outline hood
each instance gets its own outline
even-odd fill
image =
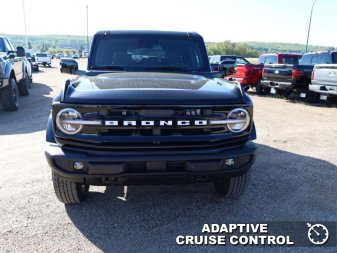
[[[163,73],[124,72],[123,72],[117,73],[102,74],[95,76],[82,76],[71,81],[65,93],[64,102],[68,103],[99,104],[122,105],[209,105],[238,104],[243,102],[243,95],[240,89],[236,85],[221,79],[209,79],[202,76],[185,74]]]

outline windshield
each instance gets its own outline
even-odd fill
[[[190,71],[209,71],[207,57],[202,39],[197,38],[189,39],[183,36],[165,36],[143,35],[121,35],[117,36],[101,36],[96,39],[94,46],[90,69],[113,69],[114,67],[123,68],[124,70],[133,69],[146,69],[150,68],[157,69],[178,69]]]

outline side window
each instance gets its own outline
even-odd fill
[[[264,56],[260,56],[258,60],[258,64],[264,64],[266,59],[266,57]]]
[[[13,51],[16,51],[16,49],[12,43],[13,42],[9,41],[8,42],[11,47]]]
[[[7,39],[4,39],[5,46],[8,52],[9,51],[13,51],[13,50]]]
[[[246,59],[241,58],[237,58],[236,60],[237,64],[248,64],[250,63],[245,60]]]

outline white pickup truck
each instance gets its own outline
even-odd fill
[[[316,94],[317,98],[321,99],[322,100],[326,100],[331,96],[337,96],[337,52],[331,52],[331,56],[332,64],[317,64],[315,65],[313,70],[311,79],[311,83],[309,86],[309,90],[314,93]]]
[[[38,64],[45,66],[51,67],[51,57],[46,53],[36,53],[35,57]]]

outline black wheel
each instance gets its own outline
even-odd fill
[[[27,96],[29,95],[30,79],[27,73],[25,73],[25,78],[21,80],[18,87],[19,89],[19,94],[22,96]]]
[[[312,91],[310,89],[306,94],[306,102],[311,103],[317,103],[321,100],[319,98],[320,94]]]
[[[238,198],[244,193],[248,186],[250,181],[250,173],[251,175],[250,168],[247,173],[240,176],[233,177],[220,179],[214,182],[214,185],[216,190],[220,197],[237,199]]]
[[[56,195],[59,200],[60,201],[66,204],[77,204],[83,201],[87,196],[89,189],[89,185],[85,184],[77,183],[60,178],[57,174],[53,173],[52,176],[54,191]]]
[[[39,66],[36,67],[36,72],[39,72]]]
[[[265,95],[269,93],[270,92],[270,88],[266,87],[264,87],[261,83],[261,81],[259,81],[256,85],[256,93],[259,95]]]
[[[0,95],[0,100],[3,106],[6,111],[16,111],[19,107],[19,94],[17,84],[14,78],[11,78],[10,77],[8,86],[2,89]]]
[[[48,67],[51,68],[51,64],[49,64]]]

